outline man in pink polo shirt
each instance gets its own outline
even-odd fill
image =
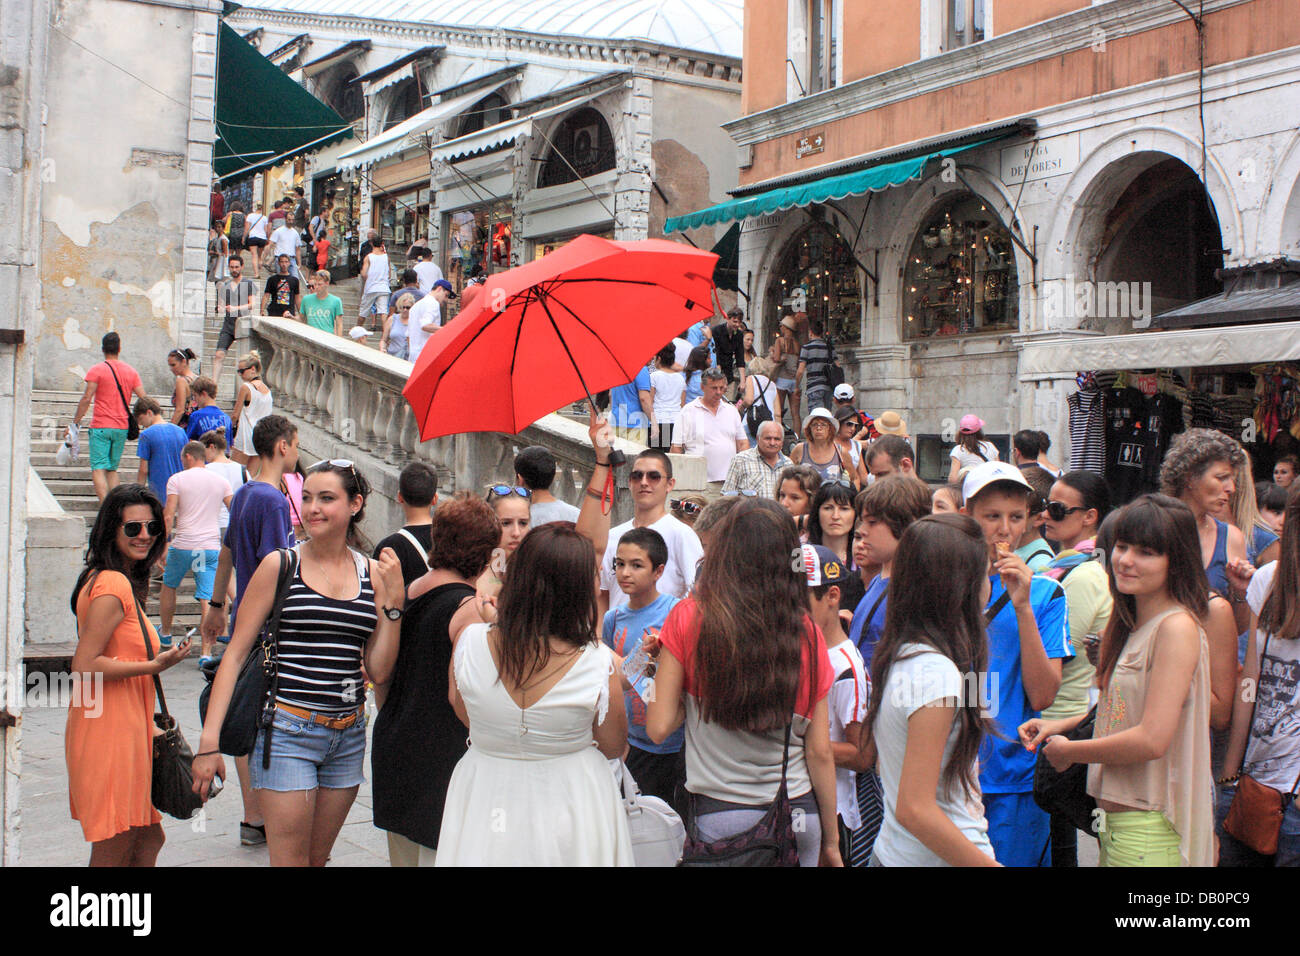
[[[93,486],[98,499],[102,502],[109,490],[119,484],[117,471],[127,439],[131,395],[146,399],[147,395],[137,370],[119,359],[121,344],[118,332],[109,332],[103,336],[101,346],[105,361],[91,367],[84,376],[86,386],[73,418],[73,424],[79,427],[82,419],[93,402],[93,411],[90,424],[89,447]]]
[[[720,488],[727,475],[730,463],[735,454],[749,449],[749,441],[738,411],[733,405],[722,400],[727,386],[726,374],[719,368],[713,367],[702,373],[702,395],[684,407],[674,432],[675,441],[670,449],[672,453],[702,455],[706,461],[707,480]]]

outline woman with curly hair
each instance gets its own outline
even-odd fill
[[[1195,519],[1202,555],[1202,562],[1211,587],[1234,602],[1239,633],[1247,627],[1249,613],[1244,604],[1246,588],[1253,570],[1248,562],[1245,537],[1239,529],[1214,517],[1229,508],[1236,482],[1235,468],[1245,460],[1244,450],[1235,440],[1217,431],[1193,428],[1175,437],[1163,461],[1160,473],[1161,491],[1166,495],[1177,498],[1190,508]]]
[[[780,474],[777,483],[777,501],[792,517],[801,535],[805,535],[808,511],[821,483],[821,476],[816,469],[808,465],[788,465]]]

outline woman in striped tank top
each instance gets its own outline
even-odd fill
[[[363,657],[376,642],[396,642],[406,597],[399,559],[387,548],[376,562],[348,546],[364,513],[369,485],[349,461],[327,461],[312,467],[304,481],[302,514],[310,539],[296,548],[299,558],[282,610],[276,653],[278,678],[269,767],[263,768],[264,731],[259,731],[250,762],[251,776],[265,815],[267,840],[272,866],[323,866],[362,782],[366,735]],[[217,740],[239,670],[272,611],[280,566],[278,551],[265,557],[255,573],[241,603],[234,635],[213,686],[208,713],[194,765],[196,789],[205,794],[213,775],[225,776]]]

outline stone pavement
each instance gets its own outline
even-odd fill
[[[70,818],[64,750],[65,706],[29,706],[24,710],[22,724],[20,864],[38,866],[86,866],[91,848],[85,841],[79,824]],[[189,822],[163,816],[166,841],[158,859],[158,866],[268,866],[267,847],[241,847],[238,834],[243,808],[233,761],[226,757],[228,776],[225,789]],[[373,826],[369,780],[362,787],[334,847],[329,866],[388,866],[386,834]],[[192,749],[197,747],[200,731],[197,700],[205,681],[198,672],[196,653],[163,675],[163,684],[170,709]],[[369,777],[369,745],[365,769]]]

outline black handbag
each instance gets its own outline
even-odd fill
[[[187,820],[204,805],[202,797],[193,791],[192,765],[194,757],[175,720],[169,713],[159,674],[154,674],[153,678],[160,710],[153,715],[154,724],[164,733],[152,737],[152,770],[151,799],[154,807],[161,812],[178,819]],[[135,603],[139,623],[149,660],[153,660],[155,656],[147,624],[137,599]]]
[[[793,814],[787,790],[787,772],[791,730],[791,724],[786,724],[781,781],[775,798],[762,817],[753,827],[732,836],[709,842],[704,841],[699,837],[695,794],[688,792],[687,831],[680,867],[799,867],[799,853],[793,823]]]
[[[251,755],[259,729],[264,730],[263,769],[269,768],[277,678],[276,648],[282,609],[297,566],[298,556],[292,549],[281,549],[279,575],[274,604],[269,618],[261,633],[259,643],[247,656],[239,673],[219,734],[219,749],[221,753],[239,757]],[[201,693],[199,702],[201,719],[205,721],[212,686],[210,682]]]
[[[1056,771],[1040,749],[1034,771],[1033,797],[1039,807],[1050,814],[1067,820],[1080,830],[1096,838],[1096,800],[1086,791],[1088,764],[1075,763],[1063,772]],[[1069,740],[1090,740],[1093,736],[1097,709],[1093,707],[1083,721],[1064,736]]]

